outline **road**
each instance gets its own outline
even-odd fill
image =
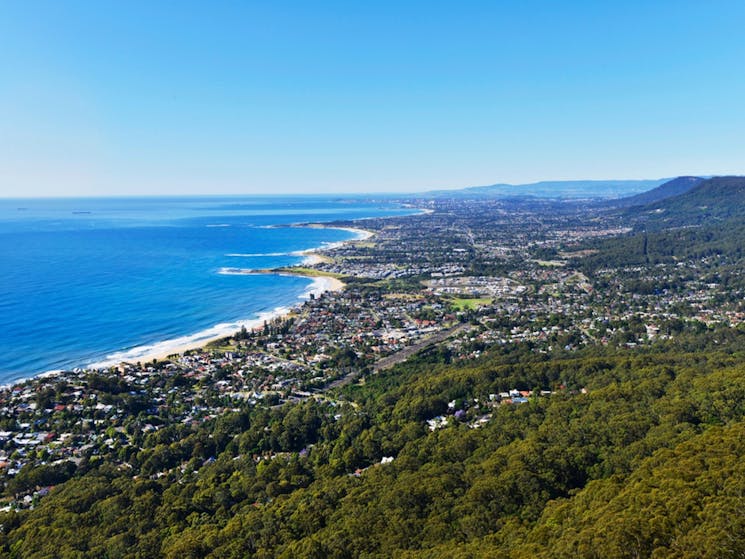
[[[373,366],[374,373],[390,368],[404,361],[413,355],[430,346],[441,342],[450,337],[471,329],[471,324],[459,324],[455,326],[438,332],[426,338],[411,346],[405,348],[376,362]],[[325,386],[320,392],[324,392],[347,385],[356,380],[362,372],[358,370],[349,373]]]
[[[466,323],[457,325],[448,329],[440,331],[425,339],[396,353],[381,359],[374,364],[373,369],[375,373],[392,367],[404,361],[413,355],[430,346],[439,343],[452,336],[457,335],[470,329],[471,325]]]

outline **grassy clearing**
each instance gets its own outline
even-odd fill
[[[339,279],[346,277],[345,275],[336,273],[322,271],[311,268],[298,266],[294,267],[277,268],[275,272],[314,277],[331,277]]]
[[[559,260],[532,260],[537,264],[542,267],[565,267],[567,262]]]
[[[474,309],[491,304],[493,300],[492,298],[453,298],[450,303],[458,310],[470,310]]]

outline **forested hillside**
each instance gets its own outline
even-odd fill
[[[745,552],[745,533],[742,529],[745,438],[745,336],[741,331],[725,330],[698,336],[693,334],[638,354],[608,349],[551,358],[511,347],[466,364],[453,365],[437,350],[347,389],[349,404],[339,408],[320,401],[275,409],[225,415],[183,439],[174,425],[157,432],[158,442],[133,460],[141,475],[102,463],[88,464],[87,471],[54,490],[33,511],[2,514],[2,547],[9,557],[648,557],[733,557]],[[527,404],[491,404],[489,395],[514,388],[531,391]],[[426,421],[443,414],[450,418],[439,428],[430,431]],[[171,465],[170,474],[152,479],[146,471]],[[487,413],[493,414],[489,422],[477,421]],[[448,413],[449,401],[461,413]]]
[[[637,220],[638,226],[648,230],[675,227],[707,226],[719,222],[742,218],[745,213],[745,177],[727,176],[711,178],[699,183],[694,187],[679,195],[652,202],[646,205],[629,210],[629,216]]]
[[[681,176],[666,182],[657,187],[645,192],[617,200],[612,202],[614,205],[624,207],[641,206],[684,194],[695,187],[703,181],[703,178],[690,176]]]
[[[745,256],[745,220],[745,177],[717,177],[702,182],[681,195],[666,198],[645,206],[628,209],[623,218],[633,226],[633,231],[625,236],[599,240],[589,245],[596,253],[588,258],[577,261],[577,265],[589,271],[601,267],[650,265],[695,259],[716,258],[714,265],[723,276],[732,276],[733,281],[740,283],[739,264]]]
[[[491,214],[449,205],[429,222],[432,231],[463,242],[450,251],[458,259],[439,269],[453,270],[462,260],[482,258],[495,275],[449,277],[410,275],[402,279],[359,278],[349,282],[345,295],[307,302],[305,314],[252,333],[245,332],[191,363],[85,373],[56,385],[25,385],[7,393],[8,401],[29,394],[12,417],[6,405],[0,427],[38,420],[93,437],[65,459],[51,460],[50,449],[20,438],[6,449],[28,460],[4,485],[5,510],[0,513],[0,555],[15,558],[296,558],[732,558],[745,556],[745,315],[742,274],[744,226],[733,218],[698,227],[696,209],[701,203],[718,216],[739,214],[742,178],[708,180],[685,194],[662,201],[665,219],[677,227],[619,236],[610,217],[588,236],[585,213],[546,214],[564,227],[546,226],[539,214],[522,207],[522,218],[535,233],[525,252],[513,254],[492,238]],[[329,354],[324,368],[341,367],[328,383],[311,368],[301,390],[279,380],[280,369],[235,364],[233,353],[250,353],[262,364],[272,346],[295,377],[302,358],[294,352],[311,338],[294,336],[322,329],[322,340],[307,355]],[[436,342],[420,341],[390,368],[377,366],[369,331],[383,331],[387,346],[396,346],[405,318],[418,333],[442,321]],[[396,259],[404,238],[419,240],[425,217],[379,224]],[[350,262],[377,257],[373,243],[343,249]],[[430,287],[491,289],[489,296],[438,294]],[[275,386],[260,398],[247,389],[252,376]],[[331,349],[330,342],[349,334],[350,344]],[[522,222],[515,221],[512,236],[522,234]],[[349,326],[341,319],[360,314]]]

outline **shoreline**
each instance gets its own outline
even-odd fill
[[[254,318],[218,324],[200,332],[112,353],[99,361],[85,365],[82,369],[103,370],[118,366],[123,363],[144,363],[168,360],[170,356],[181,355],[189,351],[205,349],[208,344],[230,337],[244,327],[249,330],[263,327],[264,322],[287,316],[297,310],[298,303],[285,307],[278,307],[270,311],[263,312]],[[299,296],[300,300],[305,301],[313,295],[317,297],[324,293],[342,290],[346,285],[339,279],[330,275],[325,275],[321,272],[315,276],[299,273],[292,273],[292,267],[309,266],[329,261],[329,257],[319,254],[319,250],[332,249],[347,243],[370,239],[375,233],[360,228],[328,226],[324,224],[310,224],[303,226],[318,228],[343,230],[355,234],[356,238],[330,243],[294,253],[304,258],[301,262],[284,270],[259,270],[225,269],[217,273],[229,273],[238,275],[271,274],[308,278],[312,280],[306,291]],[[36,378],[48,373],[59,373],[55,371],[34,375],[29,378]]]
[[[297,227],[321,229],[333,229],[346,231],[357,235],[357,238],[347,240],[336,243],[331,243],[327,246],[319,247],[315,249],[310,249],[308,252],[330,247],[330,246],[340,244],[356,241],[362,241],[367,240],[372,237],[375,233],[366,229],[355,227],[341,227],[320,223],[310,223],[306,224],[297,224],[292,227]]]
[[[259,313],[256,317],[228,323],[220,323],[198,332],[117,351],[104,356],[96,361],[74,365],[60,369],[48,370],[1,382],[0,389],[8,389],[25,383],[47,378],[53,378],[67,371],[79,370],[101,371],[125,364],[145,363],[156,361],[167,361],[170,356],[181,355],[189,351],[205,349],[209,343],[232,336],[244,326],[248,329],[262,327],[264,322],[289,315],[296,311],[300,302]],[[338,291],[345,288],[346,284],[338,278],[319,271],[318,276],[292,272],[293,267],[309,266],[330,261],[329,257],[318,252],[335,248],[351,242],[368,240],[376,234],[371,231],[356,227],[337,227],[324,223],[286,224],[290,227],[305,227],[335,229],[347,231],[357,236],[348,240],[326,243],[320,246],[300,251],[295,255],[305,257],[302,261],[284,271],[264,271],[260,273],[305,277],[312,279],[308,289],[297,298],[303,301],[309,299],[311,295],[318,296],[328,291]],[[432,209],[412,208],[424,214],[432,213]]]
[[[154,361],[165,361],[174,355],[182,355],[186,352],[196,350],[204,350],[208,344],[223,339],[228,338],[240,331],[243,326],[248,330],[260,329],[265,323],[275,319],[285,317],[296,311],[299,305],[295,304],[291,306],[281,307],[260,313],[257,317],[230,323],[219,324],[193,335],[155,343],[152,351],[144,350],[147,346],[141,346],[145,352],[129,359],[112,358],[88,365],[84,368],[100,370],[118,366],[123,363],[150,363]],[[309,288],[298,298],[304,301],[309,299],[311,295],[317,296],[330,291],[338,291],[344,288],[345,284],[336,278],[325,276],[318,276],[313,278]],[[277,275],[291,275],[299,277],[310,277],[299,274],[277,273]],[[183,338],[188,338],[193,336],[200,336],[192,340],[176,343]],[[119,355],[138,350],[134,348],[125,352],[119,352],[111,355]],[[219,329],[219,333],[210,334],[208,332]],[[158,346],[162,348],[154,349]]]

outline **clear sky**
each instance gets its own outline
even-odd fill
[[[0,196],[148,194],[411,191],[510,182],[602,178],[655,178],[685,174],[745,174],[745,3],[741,0],[510,1],[272,1],[0,0]]]

